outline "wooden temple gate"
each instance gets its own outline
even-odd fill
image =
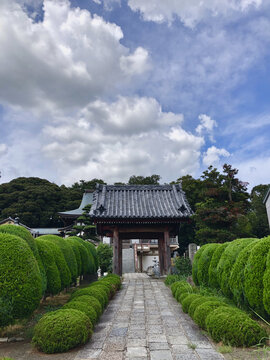
[[[192,212],[183,192],[180,184],[176,185],[122,185],[98,185],[93,197],[93,204],[90,213],[91,217],[97,225],[97,231],[98,235],[110,237],[113,239],[113,272],[122,276],[122,241],[133,239],[158,239],[159,261],[161,275],[170,273],[171,261],[170,237],[178,235],[180,222],[188,221]]]

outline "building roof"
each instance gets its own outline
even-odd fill
[[[79,207],[79,208],[72,210],[63,212],[59,212],[58,214],[63,217],[77,217],[83,214],[83,211],[84,207],[88,205],[93,203],[93,191],[91,190],[85,190],[84,194],[83,195],[81,203]]]
[[[265,205],[267,201],[269,196],[270,196],[270,186],[263,201],[263,202]]]
[[[45,235],[58,235],[60,234],[60,230],[57,228],[34,228],[32,229],[38,236]]]
[[[90,216],[94,219],[103,219],[107,218],[128,219],[175,219],[186,218],[193,214],[182,189],[181,184],[173,185],[107,185],[97,184],[97,188],[93,195],[93,203],[90,212]]]

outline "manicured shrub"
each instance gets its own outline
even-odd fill
[[[179,303],[179,297],[184,293],[192,293],[194,292],[192,287],[189,283],[185,282],[180,282],[182,283],[178,285],[176,290],[174,296]]]
[[[76,258],[77,266],[77,276],[81,275],[82,273],[82,261],[80,252],[79,247],[80,244],[78,242],[70,240],[70,238],[66,238],[68,239],[65,239],[71,246]]]
[[[233,295],[234,302],[239,306],[248,305],[248,303],[245,294],[244,287],[245,275],[244,277],[245,268],[252,250],[254,246],[258,243],[259,240],[255,240],[248,245],[248,246],[241,250],[232,268],[229,283],[230,289]]]
[[[181,305],[182,303],[182,308],[185,313],[187,313],[190,305],[191,304],[193,300],[197,299],[201,296],[198,294],[190,294],[183,299]]]
[[[169,286],[176,282],[177,281],[184,280],[184,277],[182,275],[178,275],[174,274],[175,275],[168,275],[165,280],[165,285]]]
[[[222,255],[218,264],[217,270],[219,275],[218,276],[219,284],[222,291],[225,296],[226,296],[232,299],[233,295],[230,289],[229,282],[232,268],[238,256],[242,249],[246,248],[250,243],[254,241],[254,239],[245,239],[239,239],[235,240],[228,245]]]
[[[72,282],[76,282],[78,275],[79,277],[78,271],[78,267],[75,254],[70,243],[65,239],[55,235],[44,235],[37,238],[39,239],[43,239],[47,240],[54,241],[56,245],[58,245],[63,254],[71,274],[71,280]]]
[[[206,302],[207,301],[216,300],[216,298],[212,297],[205,296],[198,294],[198,297],[193,300],[190,304],[189,308],[188,309],[188,314],[193,318],[194,313],[197,307]]]
[[[98,299],[102,307],[102,309],[104,309],[106,301],[106,298],[104,297],[108,296],[100,289],[98,289],[94,287],[85,287],[87,288],[83,288],[76,291],[71,295],[71,299],[77,298],[78,296],[85,295],[89,295],[94,297]]]
[[[270,314],[270,252],[269,250],[268,255],[266,261],[266,270],[264,274],[263,281],[263,301],[264,307],[269,316]]]
[[[13,307],[11,298],[6,296],[7,297],[0,297],[0,328],[8,325],[13,324],[14,320],[13,315]]]
[[[180,280],[182,281],[178,281],[172,284],[171,289],[173,296],[176,297],[176,293],[178,289],[179,288],[183,288],[185,289],[183,290],[188,289],[186,290],[192,292],[192,286],[185,280]],[[186,292],[185,290],[184,292]]]
[[[266,339],[267,335],[264,329],[262,329],[258,323],[248,317],[248,315],[241,311],[234,308],[221,306],[210,312],[207,317],[205,322],[206,328],[209,333],[215,342],[219,342],[221,341],[225,344],[238,347],[243,346],[252,346],[260,343],[264,343]]]
[[[73,309],[63,309],[51,312],[44,315],[37,324],[34,329],[33,343],[42,351],[46,353],[51,353],[64,352],[77,346],[86,343],[91,334],[91,324],[89,318],[81,311]]]
[[[109,274],[102,279],[105,279],[114,285],[118,286],[117,287],[117,290],[119,290],[121,286],[121,280],[120,276],[119,276],[115,274]]]
[[[103,284],[105,284],[108,288],[110,291],[110,297],[113,297],[117,290],[117,286],[114,284],[113,284],[108,280],[104,279],[100,279],[98,282],[98,283]]]
[[[61,290],[61,281],[60,274],[55,261],[54,255],[49,243],[37,237],[36,242],[43,265],[46,272],[47,282],[46,294],[50,295],[54,295],[58,294]]]
[[[98,270],[99,264],[98,260],[97,251],[95,245],[90,242],[86,241],[84,242],[88,245],[87,246],[91,252],[91,253],[93,257],[95,266],[94,268],[94,272],[96,272]]]
[[[206,329],[205,321],[209,313],[213,312],[212,311],[220,306],[225,307],[223,306],[227,306],[221,301],[217,300],[209,300],[211,301],[207,301],[197,307],[194,313],[193,318],[193,319],[198,325],[200,327],[203,329]]]
[[[264,275],[266,268],[266,262],[268,254],[270,250],[270,237],[266,237],[268,238],[261,239],[252,249],[245,268],[244,276],[245,280],[244,285],[244,289],[247,300],[251,308],[260,314],[262,316],[266,318],[267,314],[264,308],[263,297],[263,281]]]
[[[102,285],[98,285],[97,283],[97,286],[95,281],[95,283],[90,285],[88,288],[90,289],[94,289],[99,291],[103,298],[104,302],[104,306],[105,308],[108,303],[110,294],[111,293],[109,293],[107,288],[105,289],[106,288]]]
[[[97,261],[98,260],[94,258],[97,257],[95,246],[89,242],[80,238],[81,237],[73,236],[67,239],[72,239],[80,243],[86,249],[90,260],[87,267],[87,274],[92,275],[90,274],[94,274],[97,272],[98,266],[96,265]]]
[[[74,236],[75,237],[69,237],[66,239],[78,247],[78,249],[80,254],[81,264],[81,270],[80,275],[89,274],[93,273],[93,258],[92,260],[87,249],[78,239],[83,240],[79,238]]]
[[[94,308],[88,305],[86,302],[80,301],[80,298],[76,299],[73,299],[75,300],[69,302],[62,307],[62,309],[73,309],[81,311],[89,318],[91,325],[91,329],[93,329],[95,324],[96,324],[98,317],[96,312]]]
[[[174,266],[176,270],[176,273],[179,275],[186,277],[190,276],[192,273],[192,266],[191,262],[189,258],[180,257],[176,257],[174,260]]]
[[[105,292],[107,296],[109,300],[111,296],[111,293],[110,286],[106,285],[106,284],[99,281],[95,281],[97,282],[92,282],[94,283],[90,284],[90,287],[95,286],[93,287],[97,287],[105,291]]]
[[[9,315],[13,318],[23,318],[29,315],[38,307],[42,294],[42,290],[41,277],[37,262],[30,248],[22,238],[8,233],[0,233],[0,298],[11,303],[12,307],[12,313]]]
[[[58,269],[61,281],[61,290],[65,289],[67,287],[71,284],[71,275],[63,254],[58,245],[51,240],[45,240],[44,238],[40,237],[38,238],[46,242],[50,248],[52,250],[56,265]]]
[[[197,286],[199,285],[198,276],[197,278],[198,270],[198,263],[201,256],[203,252],[210,244],[205,244],[207,245],[203,245],[196,253],[194,257],[192,268],[192,275],[193,281]]]
[[[77,297],[70,301],[77,301],[84,302],[88,305],[87,306],[93,307],[97,314],[98,319],[101,315],[103,310],[102,307],[102,306],[99,300],[95,297],[88,295],[81,295]]]
[[[197,278],[200,285],[208,285],[208,272],[211,260],[213,255],[215,251],[221,244],[220,244],[212,243],[214,244],[209,244],[202,253],[198,261],[198,265]]]
[[[113,250],[111,246],[107,244],[100,243],[98,246],[96,251],[97,251],[98,262],[101,270],[101,274],[105,273],[103,272],[108,272],[112,271],[112,266]]]
[[[228,243],[223,243],[225,244],[220,244],[220,246],[216,248],[211,259],[211,260],[208,271],[208,285],[213,288],[219,288],[218,275],[217,267],[220,259],[227,246],[230,244]]]

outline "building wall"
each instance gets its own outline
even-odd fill
[[[270,196],[268,196],[268,198],[266,202],[266,207],[268,218],[269,228],[270,226]]]
[[[126,273],[134,273],[135,271],[135,266],[134,261],[135,263],[134,254],[134,249],[132,248],[125,248],[127,249],[122,249],[122,270],[123,274]]]

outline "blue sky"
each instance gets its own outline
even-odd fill
[[[270,0],[150,0],[10,0],[0,0],[0,125],[0,159],[1,183],[19,176],[38,176],[60,184],[70,184],[81,179],[101,178],[110,183],[127,180],[132,174],[141,175],[160,174],[163,182],[172,181],[183,175],[190,174],[197,178],[210,164],[220,168],[226,162],[239,169],[239,179],[250,183],[250,187],[263,183],[270,183]]]

